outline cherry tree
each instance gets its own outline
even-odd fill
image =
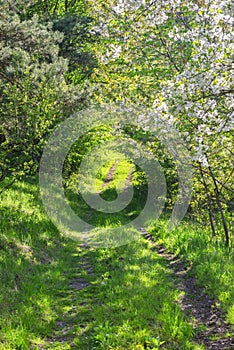
[[[234,112],[233,86],[234,66],[233,44],[234,30],[234,4],[232,0],[166,1],[122,1],[95,2],[99,12],[96,18],[96,26],[92,29],[102,35],[102,47],[98,51],[100,65],[94,74],[95,83],[99,85],[101,93],[97,93],[97,101],[104,102],[111,100],[148,106],[179,130],[190,151],[195,171],[195,192],[192,207],[201,212],[206,209],[214,237],[216,233],[216,224],[222,223],[226,245],[230,244],[228,223],[231,215],[233,190],[232,186],[233,162],[232,139]],[[148,116],[145,115],[145,124]]]

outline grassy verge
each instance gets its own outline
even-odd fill
[[[66,287],[68,277],[64,274],[76,249],[76,244],[62,237],[42,210],[39,198],[38,187],[34,180],[29,179],[24,182],[18,182],[10,189],[2,195],[0,250],[0,311],[0,349],[28,349],[41,342],[43,338],[51,332],[57,317],[56,306],[59,305],[58,291]]]
[[[163,244],[169,251],[177,254],[192,264],[191,273],[197,276],[198,283],[206,288],[207,292],[216,299],[218,304],[224,309],[227,315],[227,320],[234,325],[234,258],[233,249],[225,247],[221,236],[219,236],[211,242],[210,238],[211,234],[209,229],[201,226],[190,224],[192,223],[184,222],[177,228],[170,232],[166,229],[167,220],[161,220],[150,227],[150,231],[159,244]]]
[[[203,349],[191,341],[194,330],[180,310],[176,303],[179,293],[173,286],[163,260],[152,251],[149,244],[143,238],[125,246],[109,249],[81,249],[77,243],[61,236],[44,212],[39,198],[38,187],[34,180],[27,179],[27,181],[15,183],[13,187],[2,195],[0,248],[1,252],[0,269],[0,349],[81,349],[113,349],[117,350],[136,349]],[[74,287],[81,278],[87,285],[82,289]]]

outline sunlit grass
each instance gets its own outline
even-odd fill
[[[211,241],[211,233],[209,228],[202,226],[192,224],[188,222],[184,222],[173,231],[168,231],[166,228],[167,219],[163,220],[163,219],[151,226],[150,230],[158,243],[164,244],[168,249],[170,251],[177,254],[189,262],[192,266],[192,273],[196,274],[198,283],[206,288],[207,292],[214,297],[227,314],[227,320],[234,325],[234,258],[233,249],[225,247],[221,234]]]
[[[173,286],[163,260],[150,249],[150,245],[143,238],[130,244],[117,248],[105,249],[80,249],[77,243],[60,235],[43,210],[36,181],[28,179],[24,182],[18,182],[2,196],[1,237],[0,305],[1,309],[0,322],[0,349],[56,349],[61,350],[74,348],[83,350],[100,349],[174,349],[197,349],[191,340],[193,329],[176,304],[178,292]],[[88,287],[78,290],[70,288],[71,281],[80,278],[89,283]],[[84,263],[93,269],[91,274],[84,268]]]
[[[195,344],[192,340],[195,330],[178,307],[178,299],[181,292],[175,288],[164,261],[142,237],[136,241],[117,248],[81,249],[77,243],[62,236],[48,218],[43,209],[36,180],[28,178],[24,181],[19,181],[2,195],[0,251],[0,306],[1,310],[0,321],[0,349],[51,349],[64,350],[73,348],[82,350],[103,349],[111,350],[159,349],[170,350],[191,349],[202,350],[203,346]],[[228,321],[233,322],[234,275],[232,254],[219,241],[211,243],[209,233],[203,228],[196,227],[189,223],[185,223],[171,233],[166,230],[166,220],[162,219],[151,226],[151,231],[159,244],[163,243],[169,251],[178,254],[193,266],[192,273],[196,273],[198,282],[206,287],[207,291],[215,296],[227,313]],[[141,208],[139,201],[140,195],[136,193],[128,210],[110,215],[93,211],[85,202],[80,195],[70,190],[65,190],[71,205],[79,216],[93,225],[97,226],[100,234],[105,227],[118,227],[129,220],[133,211],[137,214]],[[122,189],[132,165],[128,162],[119,162],[113,175],[113,179],[104,190],[106,197],[111,199],[111,191],[117,186]],[[86,288],[79,290],[71,288],[71,282],[80,278],[89,284]],[[107,168],[113,166],[111,161],[101,171],[100,180],[102,184],[108,172]],[[137,175],[133,183],[137,187]]]

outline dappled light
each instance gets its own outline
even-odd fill
[[[234,337],[233,171],[234,16],[234,0],[173,1],[127,0],[0,0],[0,300],[0,350],[228,350],[234,349]]]

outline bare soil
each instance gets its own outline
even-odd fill
[[[164,258],[170,272],[170,275],[175,285],[181,292],[181,297],[178,302],[181,309],[191,321],[196,331],[194,339],[198,344],[202,344],[206,349],[219,350],[234,350],[234,344],[233,331],[230,326],[225,320],[225,315],[217,306],[217,302],[207,294],[204,288],[198,285],[196,277],[192,272],[192,267],[186,262],[174,255],[166,251],[166,249],[161,245],[157,245],[153,238],[145,229],[141,228],[140,230],[145,238],[153,243],[152,249],[154,249],[160,256]]]

